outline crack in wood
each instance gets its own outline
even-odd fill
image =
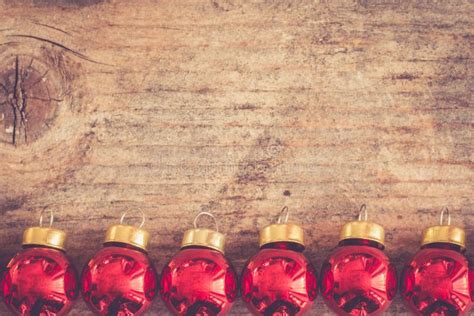
[[[114,66],[113,65],[101,62],[94,60],[83,54],[62,44],[52,40],[32,35],[24,34],[11,34],[13,35],[8,35],[5,37],[11,37],[28,38],[32,39],[51,44],[52,45],[60,48],[70,53],[79,58],[92,63],[110,66]]]
[[[72,36],[71,33],[68,32],[58,27],[54,26],[45,23],[35,22],[31,22],[36,25],[41,26],[52,29],[67,35]]]
[[[13,123],[12,144],[16,145],[16,141],[17,127],[18,129],[18,134],[21,135],[21,129],[23,126],[23,131],[25,143],[29,142],[28,141],[27,124],[27,115],[26,111],[27,105],[27,94],[25,89],[23,86],[22,76],[26,76],[24,72],[20,75],[20,64],[18,56],[15,59],[15,81],[13,93],[13,97],[11,101],[11,106],[14,113],[13,114],[14,118]],[[20,121],[18,123],[18,116],[20,117]]]

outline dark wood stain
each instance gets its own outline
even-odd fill
[[[99,3],[104,2],[104,0],[4,0],[5,4],[10,5],[18,6],[19,5],[30,5],[40,7],[68,7],[72,8],[76,7],[77,8],[90,6],[95,5]]]

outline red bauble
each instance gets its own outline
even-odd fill
[[[346,239],[340,241],[339,245],[328,258],[323,265],[321,273],[321,287],[322,295],[329,307],[339,315],[381,315],[389,306],[396,293],[397,287],[397,281],[396,270],[390,263],[388,258],[382,251],[383,247],[380,243],[363,239]]]
[[[407,306],[417,315],[466,315],[471,308],[474,297],[474,283],[473,274],[469,275],[469,271],[468,262],[461,252],[461,247],[453,244],[443,243],[434,243],[423,246],[410,263],[404,269],[401,282],[401,288],[402,296]]]
[[[219,316],[226,315],[230,309],[237,295],[237,277],[234,270],[229,262],[221,252],[208,248],[195,246],[191,246],[180,250],[163,269],[161,280],[161,296],[170,311],[176,315],[188,315]]]
[[[54,316],[66,315],[70,310],[79,293],[79,289],[76,270],[70,262],[63,251],[55,249],[39,246],[24,246],[25,249],[16,255],[9,263],[3,276],[2,283],[2,288],[5,301],[9,308],[17,315],[56,315]]]
[[[245,301],[250,311],[255,315],[286,315],[297,316],[302,315],[310,309],[317,295],[317,279],[314,267],[312,265],[302,253],[304,246],[290,242],[274,242],[262,246],[260,251],[252,258],[248,262],[242,273],[241,288],[243,300]]]
[[[469,275],[470,289],[470,293],[472,301],[474,302],[474,266],[471,266],[469,270]]]
[[[104,247],[92,258],[84,269],[81,278],[82,288],[82,292],[84,299],[92,310],[98,315],[140,315],[149,308],[154,297],[157,291],[157,274],[145,251],[125,244],[117,243],[106,243]]]

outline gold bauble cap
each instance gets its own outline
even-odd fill
[[[350,239],[364,239],[374,241],[384,245],[385,235],[384,229],[381,225],[371,222],[367,220],[368,216],[367,208],[365,204],[362,204],[359,213],[358,220],[349,222],[344,225],[340,233],[340,241]]]
[[[281,242],[291,242],[299,244],[304,247],[304,231],[302,227],[298,225],[290,223],[278,223],[276,224],[272,224],[265,227],[260,231],[260,246],[262,246],[270,243]]]
[[[218,223],[216,217],[211,213],[203,211],[203,212],[198,213],[194,219],[194,228],[185,231],[181,244],[181,248],[192,246],[204,247],[216,250],[224,254],[225,242],[225,235],[219,232]],[[215,230],[204,228],[198,228],[198,219],[203,216],[207,216],[213,220],[215,225]]]
[[[50,227],[41,227],[31,227],[26,229],[23,234],[23,238],[22,245],[38,245],[45,246],[61,250],[65,250],[66,234],[64,231]]]
[[[194,228],[186,231],[184,234],[181,245],[181,248],[192,246],[197,246],[210,248],[218,251],[224,254],[225,240],[225,235],[214,230],[203,228]]]
[[[462,249],[466,248],[466,237],[465,230],[459,227],[448,225],[439,225],[435,226],[431,226],[424,230],[421,244],[424,245],[435,243],[448,243],[460,246]]]
[[[123,243],[128,244],[146,251],[149,243],[150,237],[149,233],[147,231],[135,226],[129,225],[120,224],[116,224],[109,227],[107,231],[104,243],[115,242]]]
[[[384,229],[381,225],[368,221],[353,221],[345,224],[342,229],[340,235],[340,240],[353,239],[365,239],[377,242],[384,245],[384,240],[385,234]]]

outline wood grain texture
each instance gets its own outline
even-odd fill
[[[239,272],[247,258],[257,251],[258,229],[270,222],[284,204],[289,206],[292,220],[304,224],[308,243],[306,254],[318,266],[336,243],[341,224],[354,218],[361,203],[368,203],[371,219],[384,225],[387,231],[387,252],[399,268],[418,249],[421,229],[438,221],[438,213],[445,204],[453,211],[453,222],[467,228],[470,258],[474,252],[474,214],[473,93],[474,3],[467,1],[409,2],[389,0],[339,1],[197,1],[0,0],[0,82],[7,86],[0,101],[11,100],[15,61],[20,60],[21,80],[31,72],[42,78],[42,89],[25,88],[27,109],[19,97],[14,110],[0,103],[0,238],[2,264],[20,248],[22,229],[36,223],[40,210],[47,208],[57,213],[57,226],[70,232],[68,252],[79,268],[100,248],[106,226],[116,222],[123,210],[141,208],[149,217],[146,225],[153,237],[150,254],[159,269],[177,251],[182,232],[190,226],[194,215],[202,209],[215,213],[228,236],[227,253]],[[18,113],[18,140],[12,145],[12,117],[4,113]],[[310,315],[330,315],[319,297]],[[398,297],[387,314],[403,315],[407,314]],[[168,315],[159,299],[147,315]],[[91,315],[80,301],[71,315]],[[248,315],[241,301],[232,309],[232,315]],[[21,126],[21,114],[32,120]],[[1,305],[0,315],[9,314]],[[45,98],[46,86],[52,90]],[[24,133],[34,135],[25,140]]]

